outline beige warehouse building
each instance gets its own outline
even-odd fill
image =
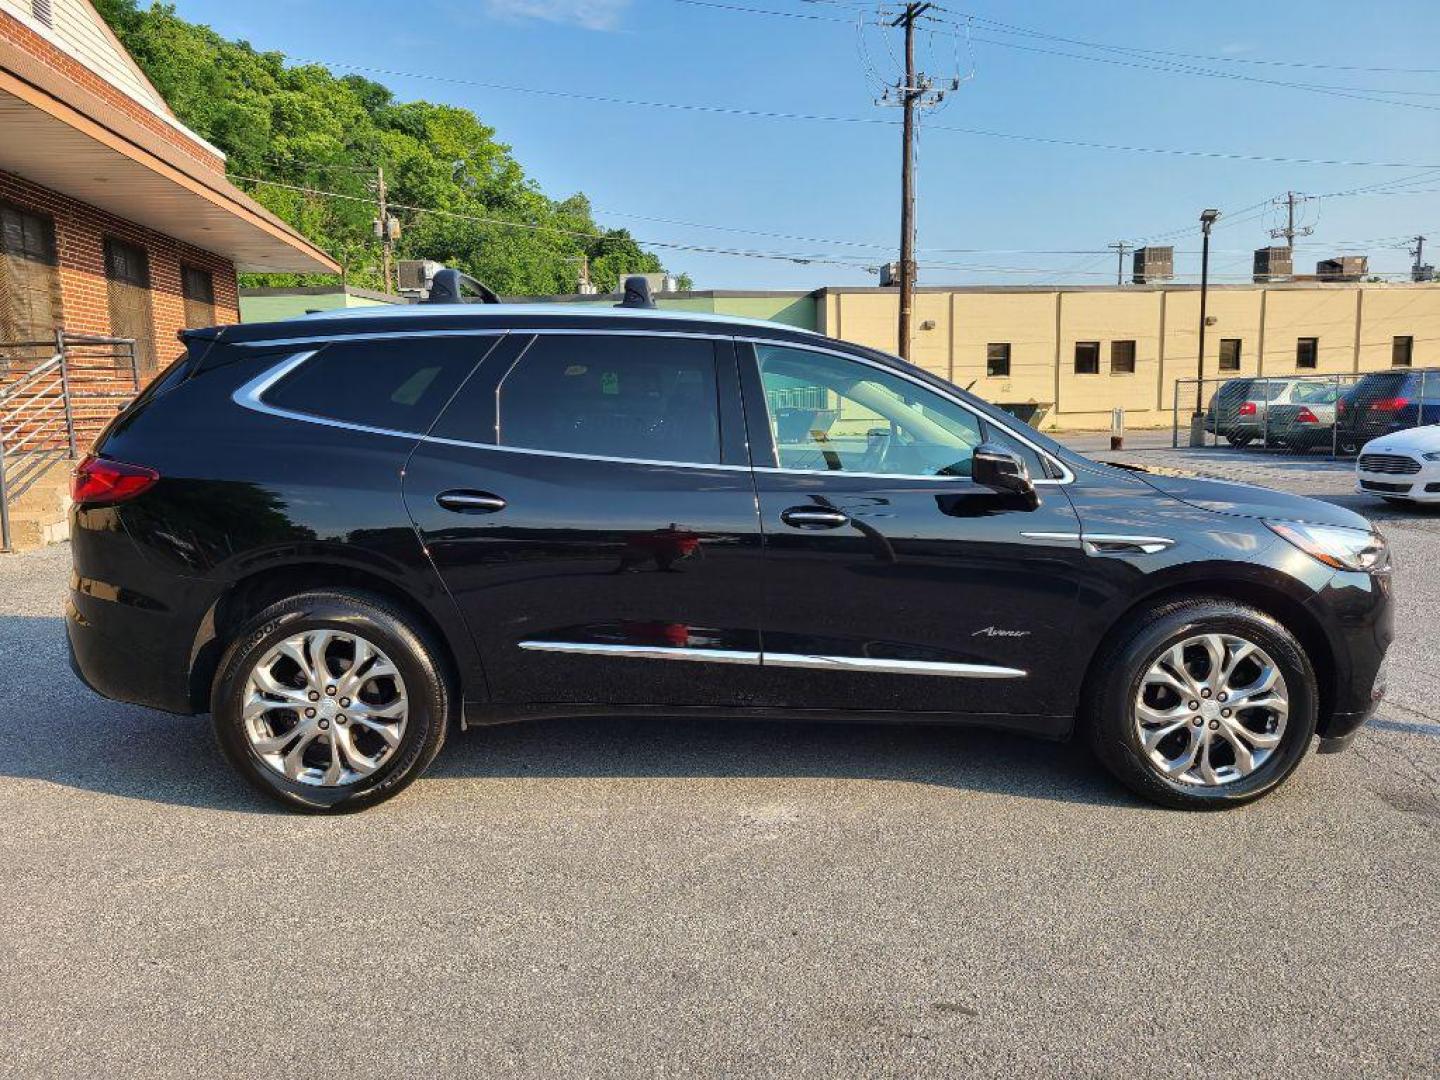
[[[915,297],[912,361],[995,403],[1050,405],[1042,427],[1073,430],[1108,426],[1112,408],[1124,407],[1131,427],[1167,425],[1171,422],[1176,380],[1196,377],[1200,289],[1191,285],[1131,285],[920,288]],[[1440,284],[1298,283],[1211,286],[1207,298],[1205,377],[1243,376],[1348,375],[1397,365],[1440,366]],[[893,352],[897,344],[898,294],[891,288],[827,288],[815,293],[816,329],[831,336]],[[1181,419],[1193,405],[1184,393]]]

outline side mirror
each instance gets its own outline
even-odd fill
[[[1020,496],[1025,502],[1028,509],[1035,509],[1039,504],[1038,496],[1024,460],[1017,454],[996,444],[984,443],[975,449],[972,460],[972,479],[976,484],[1002,493]]]

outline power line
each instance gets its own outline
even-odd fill
[[[877,117],[858,117],[693,103],[625,98],[571,91],[483,81],[426,73],[409,72],[367,65],[321,60],[297,60],[296,63],[315,63],[338,69],[402,78],[441,82],[499,91],[623,106],[762,119],[852,125],[899,126],[900,122]],[[930,123],[927,129],[980,137],[1093,150],[1274,164],[1361,168],[1440,169],[1440,164],[1429,163],[1298,157],[1108,143],[1040,136],[1004,131]],[[697,3],[701,0],[676,0],[680,2]]]

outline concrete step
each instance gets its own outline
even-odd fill
[[[16,553],[62,542],[68,539],[68,519],[62,516],[57,520],[46,520],[30,515],[22,516],[18,515],[11,518],[11,552]]]

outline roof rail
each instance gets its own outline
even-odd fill
[[[440,268],[434,272],[429,281],[428,293],[421,302],[435,304],[445,303],[449,304],[470,302],[463,292],[463,287],[468,286],[483,304],[499,304],[500,300],[497,294],[487,286],[471,276],[451,268]]]

